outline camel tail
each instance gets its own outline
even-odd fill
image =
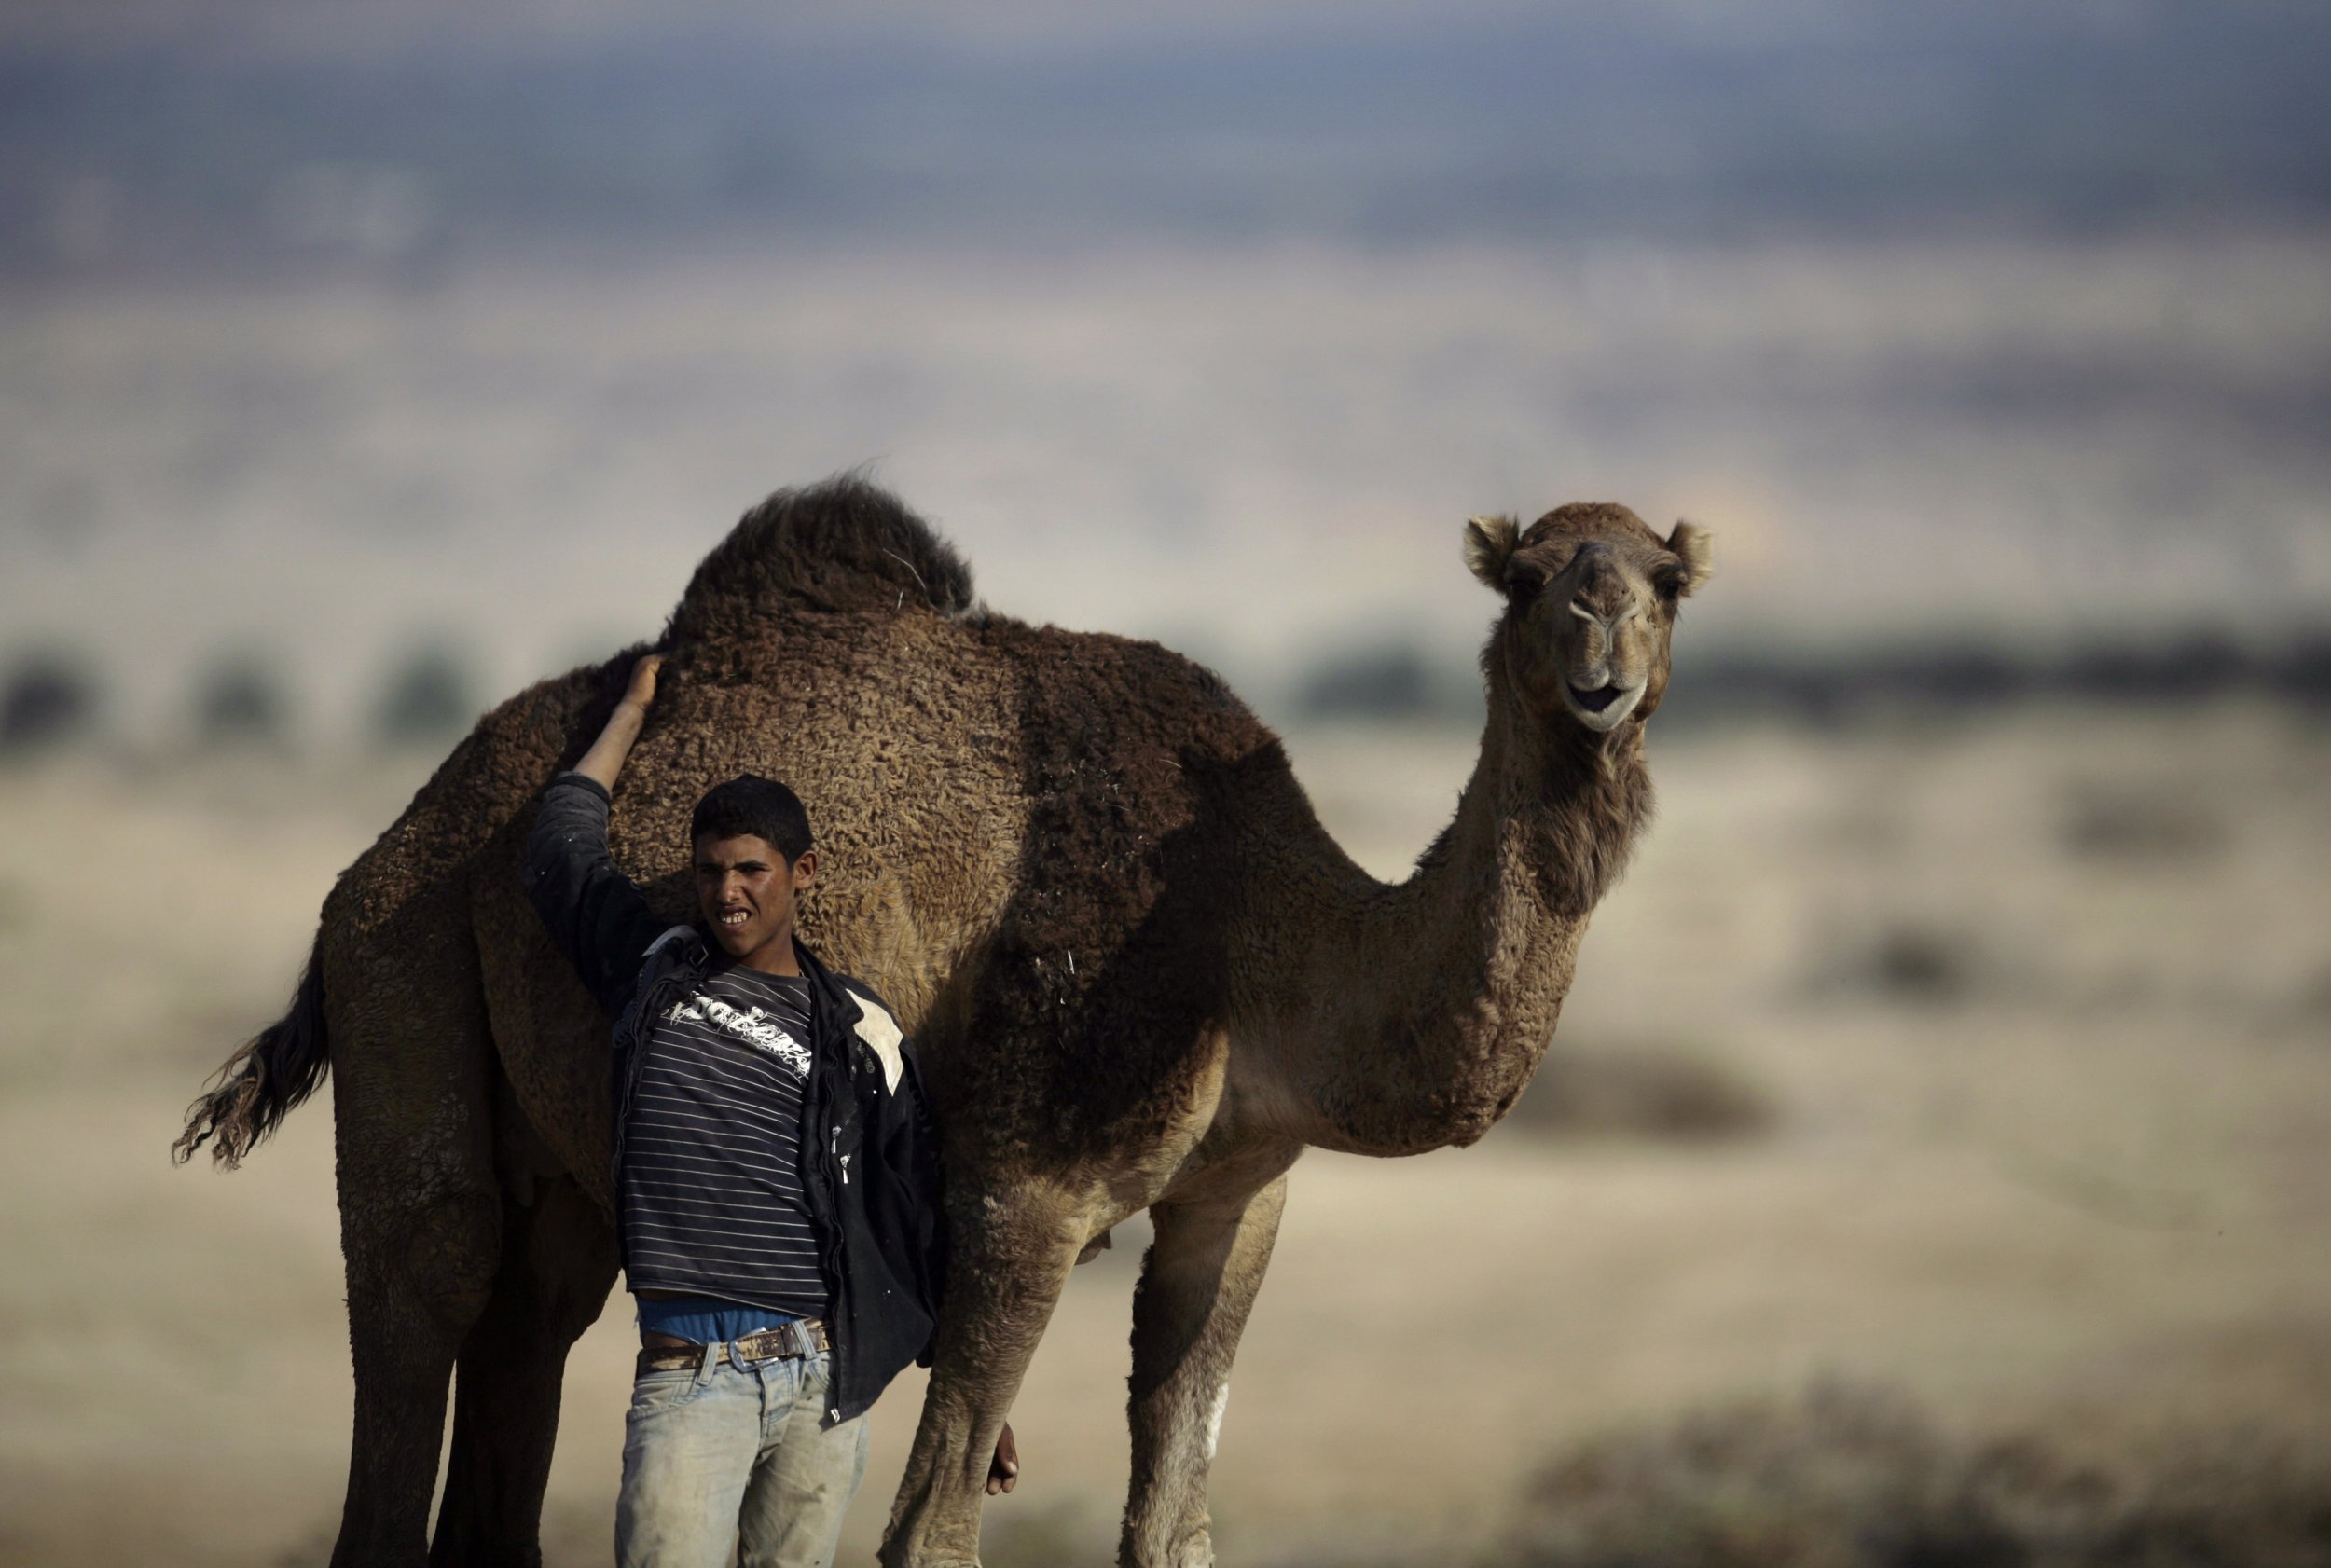
[[[321,968],[321,931],[286,1013],[231,1055],[211,1080],[211,1087],[188,1107],[186,1128],[172,1148],[173,1162],[183,1165],[208,1141],[215,1163],[230,1169],[320,1086],[329,1067]]]

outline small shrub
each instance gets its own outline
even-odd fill
[[[1741,1137],[1765,1130],[1774,1118],[1771,1103],[1730,1066],[1694,1050],[1649,1043],[1615,1047],[1570,1048],[1558,1038],[1531,1082],[1508,1117],[1508,1122],[1539,1136],[1583,1135],[1697,1142]]]
[[[84,663],[58,653],[36,653],[23,657],[0,686],[0,757],[27,755],[86,739],[94,727],[101,704],[97,683]]]
[[[2198,860],[2223,849],[2230,837],[2226,820],[2206,803],[2183,793],[2087,786],[2073,791],[2063,811],[2060,838],[2067,849],[2080,858],[2103,860],[2179,862]]]
[[[1941,1434],[1902,1397],[1865,1388],[1825,1383],[1798,1402],[1748,1404],[1690,1417],[1669,1426],[1590,1442],[1549,1465],[1528,1485],[1508,1538],[1482,1568],[2168,1568],[2223,1564],[2284,1568],[2331,1563],[2331,1470],[2249,1442],[2200,1438],[2125,1474],[2074,1461],[2035,1438],[1965,1444]]]
[[[1888,924],[1846,943],[1814,975],[1814,987],[1870,996],[1888,1002],[1914,1007],[1939,1007],[1965,1003],[1980,988],[1983,978],[1967,939],[1917,923]]]
[[[475,683],[466,666],[447,648],[434,646],[419,650],[390,677],[376,712],[376,733],[383,743],[392,746],[423,745],[443,741],[460,733],[474,722],[482,708],[475,695]]]
[[[1297,709],[1307,718],[1323,720],[1414,721],[1463,710],[1471,687],[1457,688],[1441,678],[1421,650],[1413,646],[1395,644],[1352,650],[1321,662],[1303,680],[1295,697]]]
[[[274,669],[253,655],[241,654],[223,659],[205,675],[195,695],[193,720],[197,741],[207,747],[279,746],[287,739],[290,726],[290,699]]]

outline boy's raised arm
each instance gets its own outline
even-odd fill
[[[612,786],[639,735],[655,690],[661,656],[650,654],[635,665],[629,685],[600,736],[572,770],[557,776],[546,790],[523,853],[522,878],[525,889],[558,945],[611,1017],[623,1011],[647,949],[664,928],[635,885],[614,863],[606,846]]]

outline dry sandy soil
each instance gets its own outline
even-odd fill
[[[1239,1363],[1217,1473],[1218,1538],[1232,1561],[1478,1539],[1529,1466],[1585,1435],[1830,1374],[1896,1385],[1959,1432],[2033,1430],[2103,1453],[2193,1428],[2257,1427],[2322,1453],[2331,1427],[2331,731],[2270,712],[2229,710],[2134,719],[2052,713],[1833,736],[1764,731],[1654,738],[1663,812],[1635,868],[1597,921],[1555,1050],[1589,1082],[1655,1063],[1660,1083],[1714,1082],[1762,1110],[1726,1137],[1655,1135],[1658,1114],[1581,1130],[1531,1103],[1480,1148],[1391,1163],[1316,1155],[1300,1166],[1277,1258]],[[412,766],[365,778],[255,762],[136,770],[81,763],[0,776],[0,1558],[15,1563],[320,1562],[338,1516],[350,1401],[325,1103],[310,1105],[238,1176],[170,1168],[164,1153],[196,1082],[287,994],[329,879],[393,814]],[[1124,1337],[1138,1235],[1075,1279],[1016,1410],[1028,1480],[989,1512],[989,1561],[1108,1552],[1124,1478]],[[1299,736],[1292,749],[1329,823],[1378,872],[1396,874],[1448,812],[1471,754],[1465,736]],[[545,1534],[554,1562],[605,1561],[628,1371],[628,1319],[618,1301],[575,1353]],[[918,1388],[890,1395],[843,1561],[865,1561],[898,1472]]]

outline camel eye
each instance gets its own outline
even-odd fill
[[[1670,606],[1674,605],[1682,594],[1684,584],[1684,574],[1680,569],[1665,569],[1658,572],[1654,579],[1655,590],[1662,601]]]

